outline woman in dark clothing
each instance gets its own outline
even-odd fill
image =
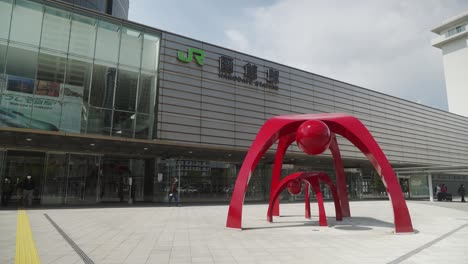
[[[2,184],[1,205],[7,207],[13,190],[13,185],[10,177],[7,176],[3,179]]]

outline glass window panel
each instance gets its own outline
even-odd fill
[[[91,18],[86,17],[74,14],[72,16],[71,30],[69,50],[69,53],[77,55],[89,57],[90,58],[94,57],[95,37],[96,24],[96,20]]]
[[[87,127],[87,133],[89,134],[93,134],[110,135],[111,126],[112,110],[103,109],[91,107],[89,109]]]
[[[98,59],[107,61],[117,63],[118,57],[119,39],[120,27],[116,25],[103,21],[99,21],[98,25],[97,40],[95,58]]]
[[[43,53],[43,52],[39,54],[38,61],[37,80],[45,81],[54,82],[60,85],[60,84],[64,83],[65,69],[67,61],[66,57],[64,55]]]
[[[32,94],[34,90],[34,79],[26,78],[12,75],[8,75],[7,78],[7,90],[13,92],[29,94]]]
[[[125,28],[122,28],[120,51],[119,63],[135,67],[140,67],[141,49],[142,33],[140,32]]]
[[[62,108],[62,112],[60,124],[60,130],[62,131],[74,133],[84,133],[86,128],[87,120],[87,111],[86,106],[82,104],[64,102]]]
[[[68,164],[68,159],[66,154],[62,154],[48,153],[47,158],[46,170],[46,174],[45,181],[43,187],[43,191],[41,194],[41,204],[63,204],[66,192],[66,187]]]
[[[70,13],[60,10],[54,8],[46,7],[45,11],[43,24],[41,38],[41,48],[47,48],[64,52],[67,52],[68,48],[70,29]]]
[[[135,132],[135,138],[142,139],[152,139],[154,116],[150,115],[142,114],[137,114]]]
[[[4,73],[5,68],[6,56],[7,47],[7,43],[0,41],[0,74]]]
[[[119,69],[118,79],[117,84],[115,99],[115,109],[123,110],[128,111],[135,111],[136,96],[137,92],[138,78],[138,74],[137,72]]]
[[[39,44],[43,13],[43,9],[42,5],[33,2],[22,0],[17,0],[13,10],[13,16],[11,26],[10,40],[30,44],[36,46],[40,45]]]
[[[7,80],[7,76],[4,74],[0,74],[0,91],[2,91],[6,89]]]
[[[93,74],[91,90],[90,103],[93,106],[103,107],[108,108],[112,108],[113,104],[113,99],[115,86],[116,74],[117,68],[110,66],[95,64],[93,68]]]
[[[52,100],[48,98],[44,97],[35,97],[33,101],[33,109],[31,117],[31,128],[52,131],[58,131],[60,120],[61,113],[62,109],[61,102],[56,100]]]
[[[160,38],[157,36],[152,35],[148,34],[144,34],[143,50],[142,63],[142,68],[152,71],[156,71],[158,62],[159,48],[159,42]]]
[[[153,74],[146,74],[142,72],[140,78],[140,85],[138,97],[138,112],[143,113],[153,113],[154,109],[156,94],[156,80],[155,82],[156,76]]]
[[[32,107],[33,97],[25,97],[13,94],[3,94],[0,107],[0,125],[7,127],[30,128],[30,122]]]
[[[0,0],[0,39],[8,39],[9,31],[10,27],[10,23],[12,6],[12,0]]]
[[[134,124],[135,118],[136,117],[135,113],[129,112],[114,111],[113,119],[112,134],[113,136],[117,136],[130,138],[133,137]]]
[[[19,76],[32,79],[35,79],[37,64],[38,51],[34,48],[15,46],[10,45],[8,49],[7,58],[6,73],[9,75]]]
[[[91,80],[92,62],[83,59],[73,58],[69,58],[67,63],[66,76],[64,90],[64,101],[69,102],[82,103],[86,103],[88,102],[90,82]]]

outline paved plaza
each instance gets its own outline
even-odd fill
[[[26,211],[41,263],[199,263],[383,263],[468,263],[468,204],[458,203],[437,203],[409,201],[408,204],[416,233],[401,235],[393,234],[393,216],[390,201],[360,201],[350,203],[352,216],[341,222],[335,221],[333,203],[326,203],[329,227],[318,227],[317,203],[312,204],[312,219],[304,219],[304,205],[300,203],[284,203],[281,207],[282,217],[274,217],[274,224],[266,221],[267,204],[245,205],[244,210],[243,231],[225,228],[227,205],[168,207],[164,206],[149,207],[64,209],[35,209]],[[0,263],[14,263],[18,210],[0,210]]]

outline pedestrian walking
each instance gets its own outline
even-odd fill
[[[3,179],[2,184],[1,204],[2,206],[7,207],[13,190],[13,185],[10,177],[8,176],[7,176]]]
[[[26,202],[28,207],[32,206],[33,193],[35,188],[35,185],[31,175],[27,175],[27,176],[22,185],[23,191],[23,205],[26,206]]]
[[[461,202],[465,202],[465,197],[464,199],[465,193],[464,183],[463,185],[462,183],[458,189],[458,193],[461,197]]]
[[[172,180],[170,189],[169,198],[169,207],[172,203],[172,199],[175,199],[176,205],[179,206],[178,188],[178,181],[177,177],[174,176]]]

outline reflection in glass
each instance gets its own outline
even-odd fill
[[[70,29],[70,13],[60,10],[54,8],[46,7],[44,17],[42,30],[41,37],[41,48],[47,48],[63,52],[67,52],[68,48],[69,37]]]
[[[64,90],[64,102],[87,103],[88,101],[89,93],[89,89],[91,77],[92,63],[83,59],[77,59],[69,58],[67,64],[67,70],[65,83]]]
[[[156,71],[157,67],[159,51],[159,37],[145,33],[144,35],[143,48],[142,64],[142,68],[151,71]]]
[[[137,114],[135,130],[135,138],[140,139],[152,139],[153,127],[153,116],[151,115],[141,114]]]
[[[123,110],[128,111],[135,111],[136,96],[137,92],[138,78],[138,72],[131,71],[119,69],[118,79],[117,84],[115,99],[115,109]]]
[[[112,110],[103,109],[91,107],[90,106],[88,116],[87,133],[92,134],[110,135],[111,126]]]
[[[140,67],[141,48],[141,42],[142,38],[141,37],[142,33],[137,31],[126,28],[123,28],[121,36],[120,53],[119,63],[135,67]]]
[[[133,137],[133,129],[135,118],[135,113],[128,112],[114,111],[113,120],[112,136],[128,137],[129,138]]]
[[[10,26],[10,22],[12,6],[12,0],[0,0],[0,39],[8,39],[9,30]]]
[[[138,93],[138,112],[143,113],[148,113],[152,114],[154,111],[154,107],[156,95],[156,90],[155,75],[153,74],[146,74],[142,72],[140,78],[140,87]]]
[[[61,85],[64,81],[66,62],[67,60],[65,56],[55,55],[43,53],[40,53],[38,59],[37,81],[38,80],[58,83],[56,84]]]
[[[35,78],[37,66],[37,60],[38,54],[37,49],[26,47],[14,46],[10,45],[8,49],[7,59],[6,74],[13,75],[32,79],[36,79]]]
[[[6,89],[6,87],[7,79],[5,74],[1,74],[0,72],[0,92]]]
[[[30,128],[31,120],[30,120],[32,108],[32,97],[24,97],[16,95],[10,94],[4,94],[1,99],[0,110],[0,122],[1,126],[10,127],[26,128]]]
[[[80,104],[63,102],[62,111],[60,123],[60,130],[62,131],[76,133],[81,133],[79,132],[85,133],[87,119],[86,110],[85,106],[82,103]]]
[[[116,68],[108,66],[95,64],[93,70],[92,86],[91,90],[90,103],[93,106],[109,108],[112,108],[113,104],[113,98],[115,86],[116,72]]]
[[[43,13],[43,6],[39,4],[32,2],[24,0],[17,0],[13,10],[13,16],[11,26],[10,40],[14,41],[28,44],[36,46],[39,46],[39,44],[41,29]]]
[[[46,173],[43,191],[41,195],[41,204],[63,204],[66,193],[66,183],[68,158],[66,154],[60,154],[51,153],[47,154]]]
[[[96,59],[103,60],[115,63],[117,63],[118,58],[119,38],[120,27],[114,24],[109,23],[104,21],[99,21],[98,26],[95,57]]]
[[[78,204],[87,203],[96,203],[97,199],[98,178],[100,167],[100,156],[85,155],[71,154],[69,161],[69,169],[66,203],[69,204],[80,203]]]
[[[71,32],[69,49],[69,53],[77,55],[84,56],[91,58],[94,56],[95,34],[96,26],[96,20],[88,17],[72,14]]]

